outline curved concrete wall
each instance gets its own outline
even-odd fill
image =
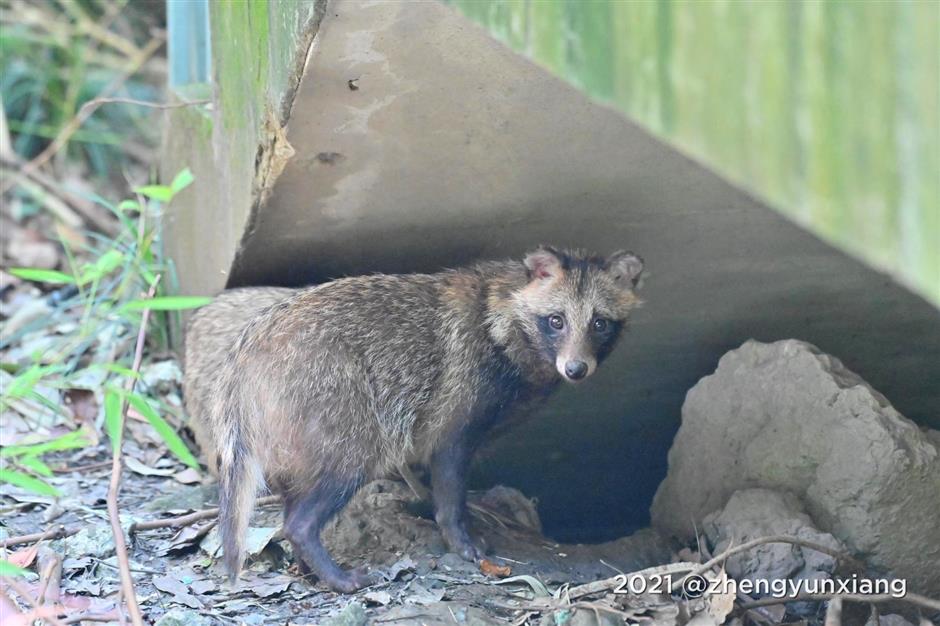
[[[474,0],[451,0],[452,4],[503,41],[596,98],[614,105],[651,131],[758,194],[794,221],[894,277],[940,306],[940,34],[940,4],[913,0],[753,2],[726,0],[681,0],[669,2]]]

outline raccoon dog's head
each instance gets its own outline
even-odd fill
[[[614,347],[629,314],[641,302],[634,292],[643,269],[643,259],[629,252],[617,252],[606,258],[577,252],[561,251],[548,247],[541,247],[526,256],[524,262],[529,278],[527,286],[513,294],[517,313],[531,343],[545,359],[552,363],[560,376],[568,382],[579,381],[591,375]]]

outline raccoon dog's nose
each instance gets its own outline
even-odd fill
[[[565,365],[565,372],[568,377],[573,380],[579,380],[585,377],[589,368],[587,363],[583,361],[567,361]]]

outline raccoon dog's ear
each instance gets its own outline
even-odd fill
[[[632,289],[638,284],[644,268],[644,263],[641,257],[630,252],[624,251],[618,251],[609,256],[605,264],[605,268],[617,282],[628,288]]]
[[[561,258],[556,250],[547,246],[540,246],[539,248],[527,254],[524,261],[530,280],[543,280],[556,278],[561,275],[563,271]]]

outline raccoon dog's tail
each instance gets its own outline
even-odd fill
[[[233,385],[222,384],[212,409],[219,434],[219,456],[220,506],[219,521],[224,553],[224,563],[231,582],[236,580],[244,562],[244,542],[257,494],[264,480],[260,462],[257,456],[256,439],[250,431],[250,425],[259,423],[261,416],[253,415],[260,408],[254,403],[246,400]]]

